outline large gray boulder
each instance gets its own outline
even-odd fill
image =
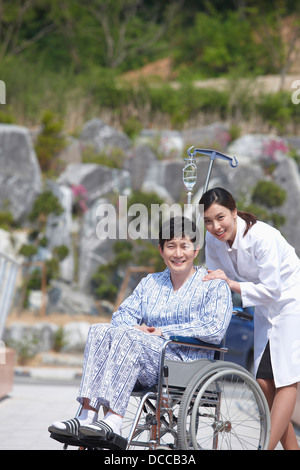
[[[100,265],[105,265],[114,258],[113,247],[116,240],[117,239],[108,237],[104,238],[100,237],[97,231],[97,225],[101,219],[99,216],[99,206],[109,204],[108,199],[98,198],[84,215],[82,226],[80,231],[78,269],[78,285],[80,290],[84,292],[89,292],[90,288],[90,282],[91,278]],[[117,234],[118,232],[118,221],[115,219],[116,224]]]
[[[148,192],[156,192],[160,197],[163,193],[163,191],[167,191],[170,196],[174,202],[179,202],[182,198],[185,191],[182,178],[182,172],[184,165],[183,160],[157,160],[148,168],[144,178],[143,185],[144,187],[148,186]],[[155,183],[152,189],[150,189],[149,182]],[[162,191],[156,191],[155,188],[160,186]],[[169,200],[165,202],[170,202]]]
[[[51,286],[48,292],[47,314],[56,313],[60,313],[74,315],[91,315],[96,316],[100,314],[96,306],[95,301],[92,297],[76,289],[72,286],[59,281],[52,281]]]
[[[158,155],[165,159],[176,159],[181,158],[184,148],[184,144],[182,134],[180,131],[168,130],[164,130],[144,129],[137,138],[136,141],[137,145],[142,146],[146,145],[151,147],[155,149]]]
[[[57,180],[58,184],[69,186],[75,186],[82,185],[85,189],[87,193],[89,203],[92,203],[100,197],[107,194],[115,192],[121,192],[130,186],[130,175],[128,171],[111,168],[101,165],[88,163],[82,164],[71,164],[66,167],[65,171],[61,174]]]
[[[15,221],[19,222],[23,220],[30,211],[37,195],[41,192],[42,184],[41,172],[28,129],[16,125],[0,124],[0,208],[8,210],[12,213]]]
[[[184,146],[189,148],[190,146],[194,146],[195,148],[214,149],[218,149],[223,152],[226,148],[230,139],[229,125],[225,123],[216,122],[208,125],[196,128],[189,128],[182,131],[182,135]]]
[[[129,172],[131,179],[131,186],[133,190],[140,190],[144,180],[147,174],[148,169],[157,162],[157,158],[153,150],[147,145],[136,145],[127,152],[127,156],[124,162],[123,169]]]
[[[67,282],[72,282],[74,278],[74,259],[72,241],[72,191],[68,186],[62,185],[58,185],[56,182],[48,180],[47,186],[58,199],[64,211],[61,215],[50,214],[47,220],[45,235],[48,241],[48,250],[52,251],[55,247],[63,245],[69,248],[69,253],[67,257],[60,262],[60,278]]]
[[[30,357],[40,352],[52,349],[55,341],[55,336],[59,328],[56,324],[44,321],[42,322],[35,323],[31,325],[21,321],[19,322],[15,322],[11,324],[5,329],[4,339],[5,343],[16,349],[21,356],[25,354]]]
[[[121,132],[110,126],[105,124],[99,118],[94,118],[85,124],[81,133],[79,137],[79,141],[84,145],[93,147],[96,152],[101,152],[110,148],[118,148],[126,151],[131,147],[131,142],[129,138],[125,133]]]

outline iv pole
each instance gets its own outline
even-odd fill
[[[218,151],[207,149],[200,149],[196,148],[195,150],[193,146],[188,149],[187,153],[188,153],[190,159],[194,159],[195,155],[197,153],[209,156],[210,157],[210,161],[206,179],[203,190],[203,194],[207,191],[210,178],[214,162],[216,158],[223,159],[229,161],[230,164],[232,168],[237,167],[238,163],[236,157],[230,157]],[[194,149],[194,151],[192,153],[191,150]]]
[[[205,183],[203,189],[203,194],[207,191],[214,162],[216,158],[222,159],[228,161],[231,167],[233,168],[237,167],[238,163],[236,157],[230,157],[218,151],[207,149],[201,149],[192,147],[187,150],[188,158],[184,159],[186,163],[185,167],[183,169],[183,180],[185,187],[187,191],[187,203],[190,208],[191,204],[192,190],[197,180],[197,169],[195,157],[196,153],[209,156],[210,160],[206,178]],[[196,223],[198,225],[200,217],[200,213],[198,215]]]

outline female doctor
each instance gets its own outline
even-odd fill
[[[237,211],[235,202],[231,194],[223,188],[215,188],[206,192],[198,202],[204,206],[204,223],[207,230],[206,239],[206,262],[210,273],[202,279],[206,281],[218,278],[226,281],[232,291],[241,295],[243,307],[255,306],[254,325],[254,349],[256,377],[267,399],[271,412],[271,432],[269,449],[274,449],[280,440],[284,449],[299,449],[291,418],[295,407],[297,391],[297,383],[300,379],[300,262],[293,248],[288,244],[279,231],[265,223],[257,221],[254,215]]]

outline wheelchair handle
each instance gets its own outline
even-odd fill
[[[253,321],[253,315],[251,313],[247,312],[243,309],[239,307],[234,307],[233,314],[234,315],[247,321]]]

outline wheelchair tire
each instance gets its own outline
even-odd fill
[[[200,371],[189,383],[183,395],[178,415],[178,444],[180,449],[191,450],[262,450],[267,449],[270,433],[270,417],[268,405],[264,395],[254,378],[243,368],[236,364],[222,361],[217,361]]]

